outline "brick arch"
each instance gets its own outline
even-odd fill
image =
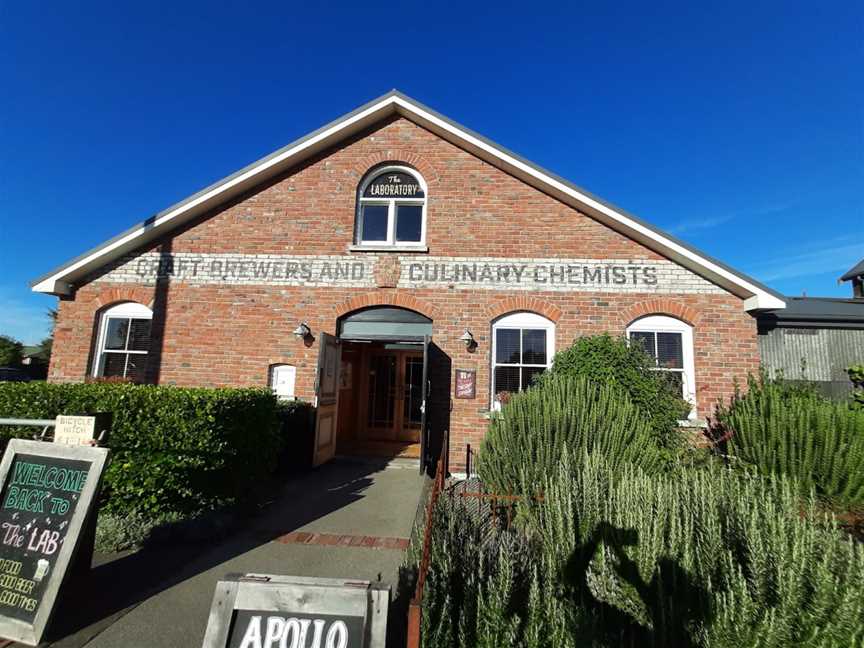
[[[353,167],[358,183],[373,167],[388,163],[401,163],[414,168],[421,174],[428,185],[439,182],[439,175],[435,166],[424,157],[412,151],[397,149],[389,149],[377,152],[358,161]]]
[[[624,329],[639,318],[649,315],[668,315],[681,320],[692,326],[696,326],[700,315],[697,310],[678,301],[668,298],[655,298],[634,304],[624,309],[620,316]]]
[[[153,291],[142,287],[130,287],[123,286],[110,288],[101,292],[93,301],[96,310],[99,310],[107,306],[123,302],[135,302],[146,306],[152,309],[154,298]]]
[[[424,300],[418,299],[412,295],[403,292],[393,291],[375,291],[356,296],[340,304],[336,308],[337,318],[359,309],[377,306],[392,306],[405,308],[418,312],[434,321],[440,316],[434,305]]]
[[[561,309],[548,301],[528,295],[520,295],[507,297],[491,304],[486,309],[486,314],[489,319],[493,320],[508,313],[516,311],[529,311],[542,315],[556,324],[562,315]]]

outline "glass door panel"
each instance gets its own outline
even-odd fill
[[[395,355],[389,354],[385,355],[375,355],[370,358],[368,416],[368,426],[374,428],[392,429],[394,423],[394,417],[396,394],[397,364]]]
[[[421,407],[423,399],[423,391],[422,387],[423,373],[423,357],[407,357],[405,369],[405,397],[403,411],[403,427],[419,427],[421,423],[422,417]]]

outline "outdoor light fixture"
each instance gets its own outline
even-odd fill
[[[293,332],[295,336],[301,339],[305,339],[311,335],[311,330],[306,322],[302,322]]]
[[[467,349],[470,349],[476,346],[476,342],[471,332],[467,328],[458,340],[464,343]]]

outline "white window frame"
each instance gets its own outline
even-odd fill
[[[114,353],[148,355],[150,351],[128,350],[105,350],[105,345],[107,333],[107,327],[109,319],[145,319],[152,320],[152,310],[146,306],[133,302],[126,302],[111,307],[105,310],[100,317],[96,351],[91,374],[95,377],[102,377],[106,355]],[[131,332],[131,325],[127,331],[127,338],[126,345],[128,348],[128,337]]]
[[[632,333],[638,332],[647,333],[680,333],[682,337],[682,370],[659,367],[655,367],[656,371],[678,372],[682,373],[682,397],[691,404],[691,410],[687,418],[691,420],[696,419],[696,388],[693,337],[693,327],[679,319],[665,315],[649,315],[636,320],[627,327],[626,334],[629,341]]]
[[[502,404],[496,400],[495,370],[497,366],[526,367],[544,367],[547,371],[552,365],[552,361],[555,351],[555,323],[539,314],[526,311],[520,311],[507,314],[492,322],[490,370],[490,401],[492,411],[499,411]],[[513,329],[517,330],[530,329],[540,329],[545,330],[547,352],[545,364],[501,363],[497,363],[497,331],[503,329]]]
[[[426,231],[428,191],[425,181],[419,173],[407,166],[392,165],[375,169],[368,174],[359,187],[355,223],[355,246],[364,247],[425,248],[426,242]],[[390,198],[370,197],[364,198],[365,191],[369,184],[382,175],[395,172],[406,173],[414,178],[419,183],[425,198]],[[386,205],[388,209],[387,240],[382,241],[363,241],[363,207],[367,205]],[[421,206],[421,233],[419,241],[396,241],[396,224],[397,208],[401,205],[408,205]]]

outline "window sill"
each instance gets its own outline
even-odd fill
[[[347,249],[351,252],[401,252],[428,253],[429,249],[427,245],[352,245]]]

